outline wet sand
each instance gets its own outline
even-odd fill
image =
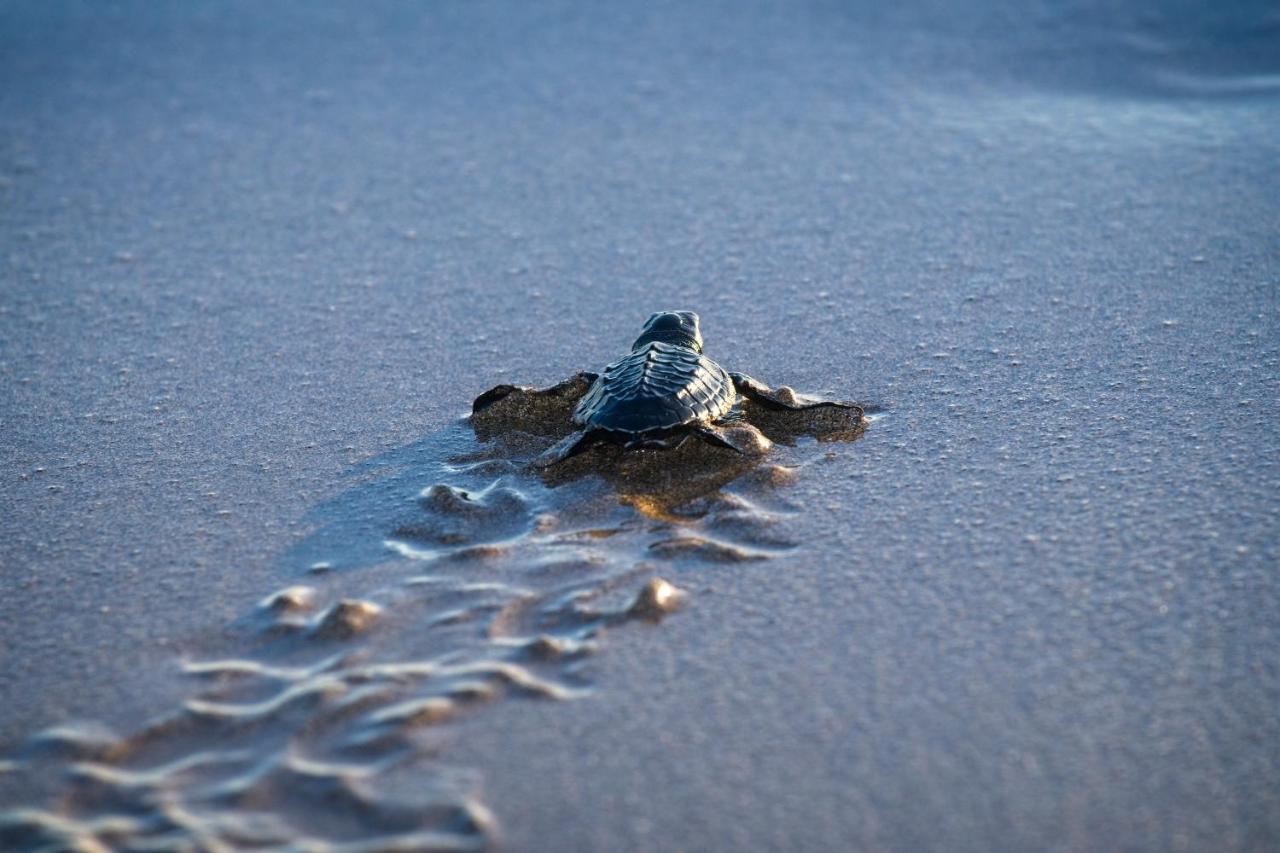
[[[335,841],[559,849],[1198,849],[1269,849],[1280,834],[1277,440],[1278,25],[1263,3],[1146,14],[994,3],[952,12],[916,4],[894,14],[844,7],[623,8],[444,6],[425,16],[396,7],[128,6],[7,4],[0,13],[0,228],[7,258],[0,312],[1,506],[0,807],[93,819],[111,813],[152,820],[118,832],[297,831]],[[764,380],[878,405],[882,411],[857,442],[783,444],[763,466],[678,506],[637,501],[607,479],[551,484],[502,467],[514,452],[481,444],[460,416],[494,382],[548,384],[616,357],[651,310],[698,309],[711,356]],[[683,591],[677,611],[654,620],[655,577]]]

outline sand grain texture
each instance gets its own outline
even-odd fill
[[[666,849],[674,839],[701,850],[883,849],[1268,850],[1280,840],[1280,558],[1279,383],[1280,31],[1269,3],[1175,4],[1155,8],[990,1],[972,4],[444,4],[0,3],[0,717],[0,810],[39,808],[49,834],[85,829],[56,815],[145,815],[90,831],[185,838],[204,830],[283,838],[329,803],[308,831],[325,840],[556,850]],[[457,418],[494,383],[546,385],[613,360],[652,310],[697,309],[712,358],[768,382],[880,406],[857,442],[779,444],[767,463],[676,507],[595,479],[548,484],[511,465],[546,444],[543,435],[489,453]],[[661,623],[623,617],[656,576],[689,593]],[[708,542],[767,554],[766,560],[708,559]],[[179,792],[161,816],[145,804],[154,790]]]

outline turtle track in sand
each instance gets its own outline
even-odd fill
[[[675,451],[592,450],[557,474],[537,476],[525,465],[545,439],[518,433],[497,438],[462,421],[423,441],[368,462],[352,475],[358,482],[314,511],[315,531],[282,558],[291,584],[247,605],[224,658],[181,662],[194,687],[189,700],[129,733],[116,734],[87,723],[42,731],[3,756],[0,772],[29,774],[34,805],[0,814],[0,847],[7,849],[228,849],[285,846],[295,850],[485,849],[499,836],[496,822],[483,802],[481,774],[448,764],[448,742],[460,720],[504,698],[571,702],[591,695],[584,664],[607,644],[606,630],[654,622],[698,598],[700,566],[766,561],[798,547],[787,537],[785,488],[801,468],[823,457],[817,444],[788,449],[761,462],[741,462],[695,441]]]

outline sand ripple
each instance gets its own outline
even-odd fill
[[[55,727],[32,737],[3,761],[6,772],[26,773],[57,793],[49,803],[0,815],[0,847],[7,849],[141,849],[470,850],[491,847],[498,835],[475,772],[447,765],[444,731],[458,729],[479,709],[503,700],[574,701],[591,695],[580,665],[602,647],[604,630],[638,621],[654,623],[695,602],[696,573],[702,565],[762,562],[798,546],[786,534],[789,505],[775,493],[794,479],[795,467],[680,457],[680,453],[722,453],[702,447],[662,457],[686,473],[637,488],[636,456],[576,460],[580,470],[539,478],[521,464],[539,449],[537,442],[481,442],[462,424],[406,450],[414,466],[355,487],[318,511],[320,529],[286,558],[291,574],[307,577],[307,585],[289,584],[247,607],[228,656],[182,663],[195,688],[184,704],[124,736],[93,725]],[[820,451],[812,443],[789,451],[793,465]]]

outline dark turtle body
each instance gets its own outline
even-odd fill
[[[476,399],[472,412],[478,415],[515,393],[552,402],[564,399],[576,383],[590,383],[577,400],[570,419],[578,429],[544,452],[534,463],[542,467],[555,464],[602,440],[630,448],[668,448],[678,446],[691,436],[752,456],[767,450],[770,443],[753,425],[737,421],[730,425],[726,421],[744,395],[766,410],[797,413],[818,410],[839,410],[841,425],[861,423],[862,410],[854,404],[801,398],[785,387],[775,391],[744,374],[730,373],[704,354],[698,314],[690,311],[664,311],[650,316],[628,354],[607,366],[601,374],[581,373],[575,378],[541,391],[509,385],[498,386]]]
[[[666,312],[652,315],[629,354],[607,366],[577,405],[571,419],[581,427],[618,434],[630,441],[645,434],[663,432],[695,424],[709,424],[725,416],[733,407],[737,395],[732,380],[726,371],[702,353],[698,316],[692,312]]]

